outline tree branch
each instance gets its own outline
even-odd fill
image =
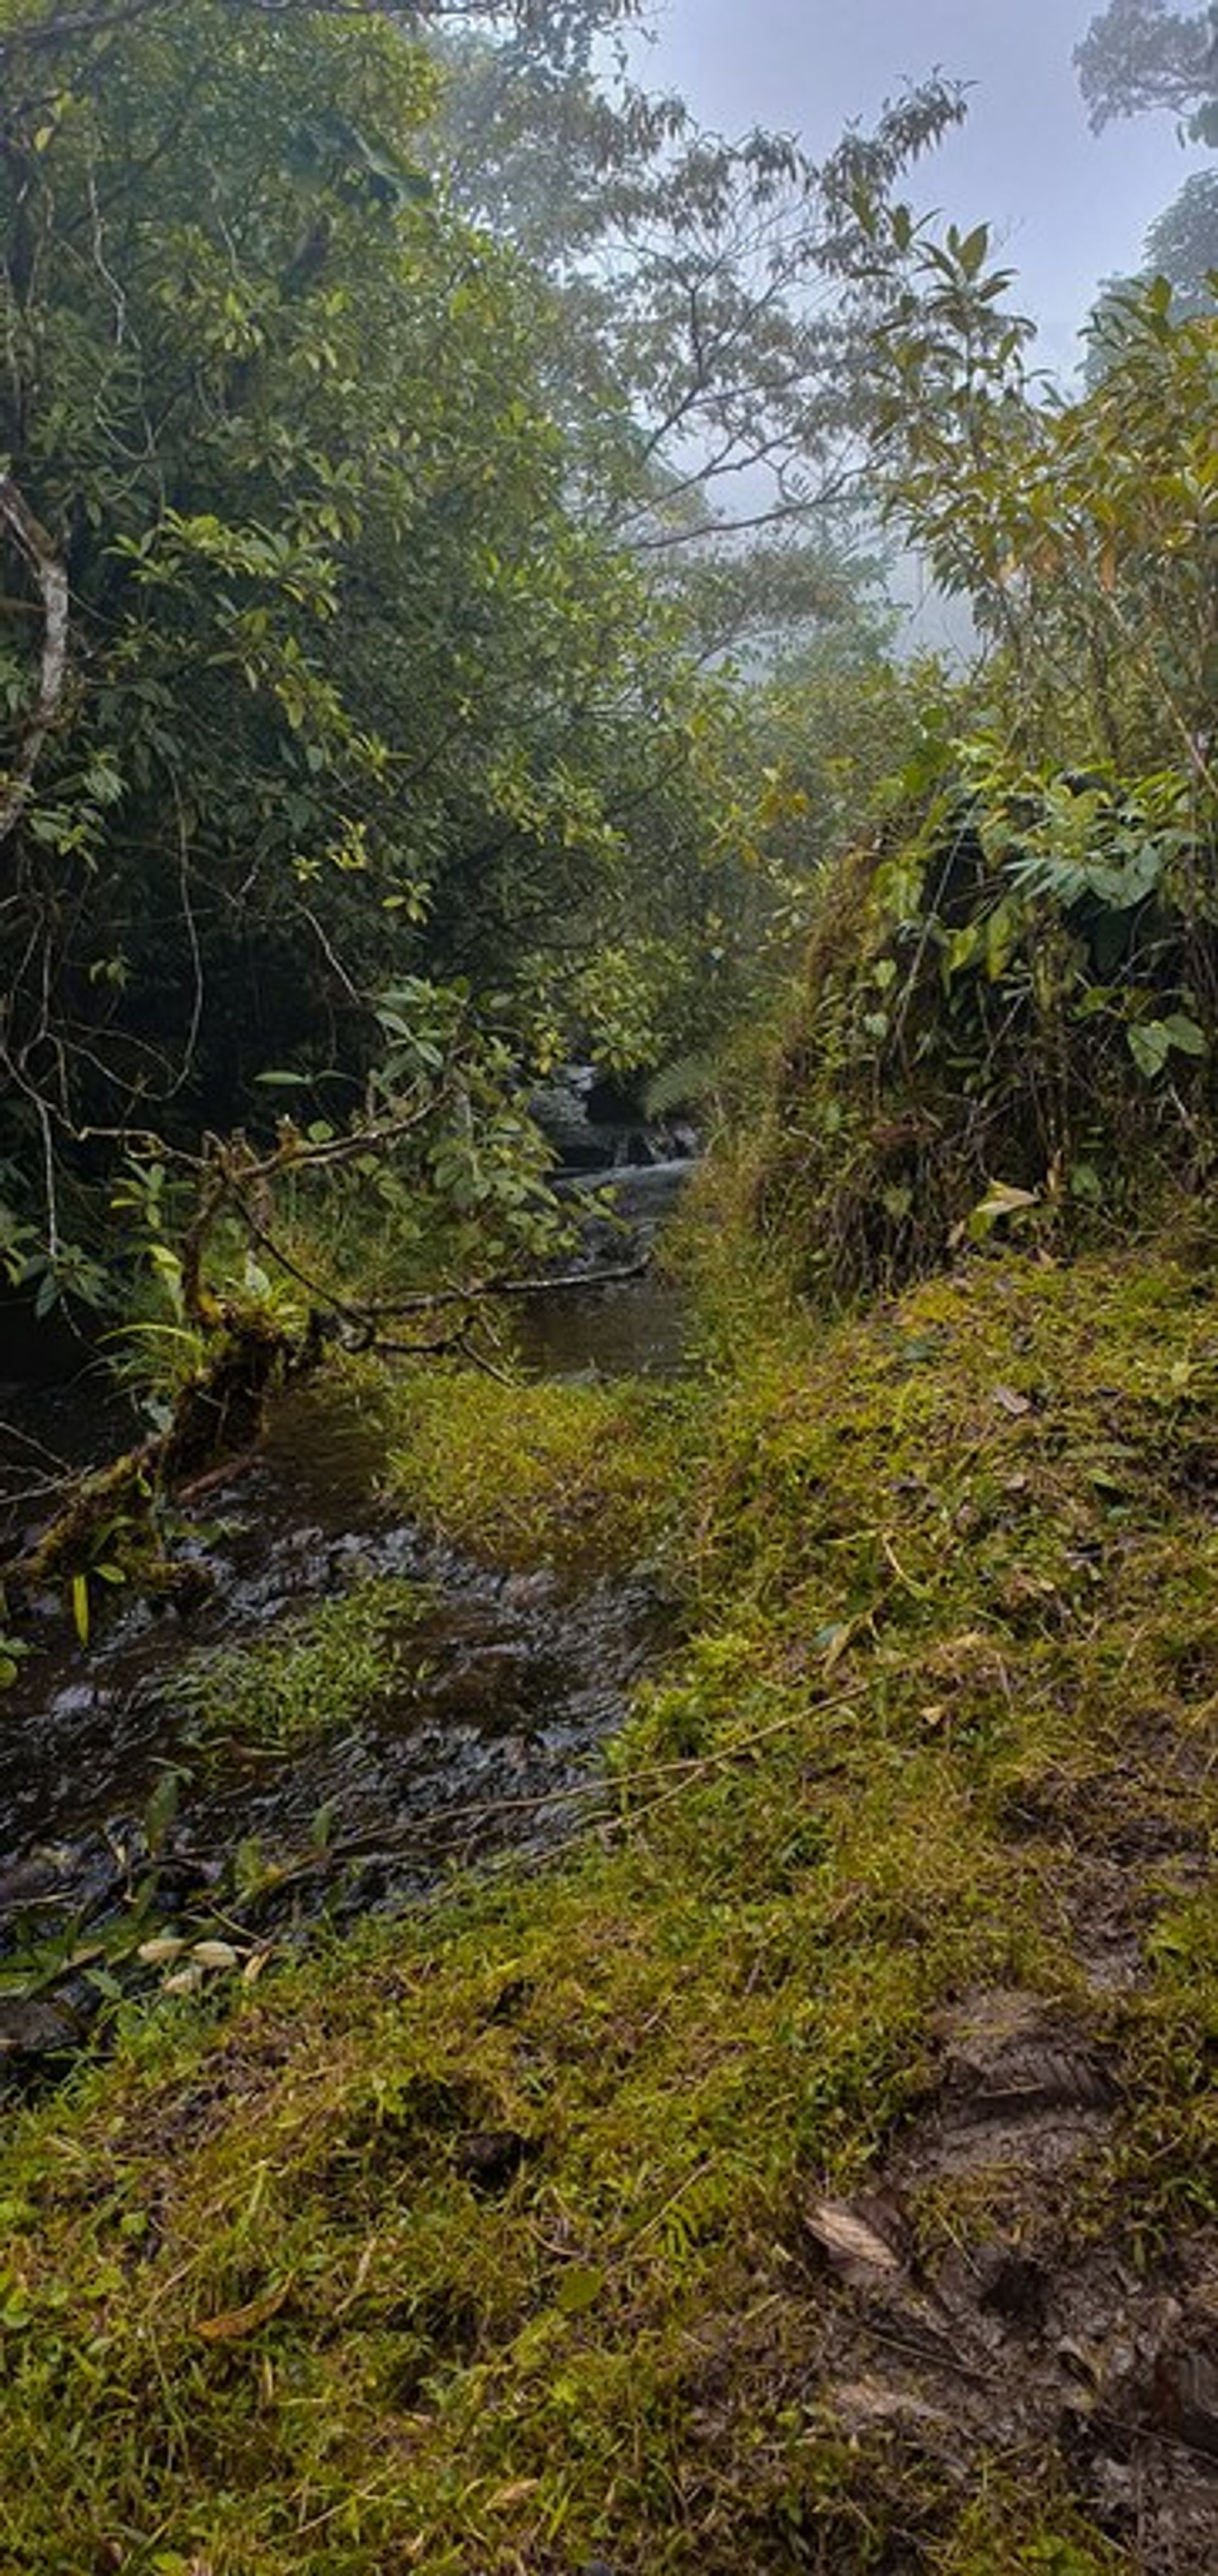
[[[19,755],[0,793],[0,844],[11,835],[28,801],[40,755],[59,708],[66,676],[69,614],[69,589],[66,571],[51,540],[8,474],[0,474],[0,518],[30,569],[42,599],[44,627],[41,669],[37,695],[28,719]]]

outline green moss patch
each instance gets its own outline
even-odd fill
[[[388,1488],[403,1509],[446,1537],[504,1566],[593,1565],[600,1569],[633,1563],[654,1551],[673,1519],[677,1399],[628,1381],[608,1386],[503,1380],[469,1370],[432,1370],[399,1381],[391,1402]]]

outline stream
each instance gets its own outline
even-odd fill
[[[64,1613],[53,1619],[0,1703],[0,2090],[23,2089],[61,2071],[104,2004],[163,1979],[167,1961],[141,1955],[174,1940],[194,1981],[196,1946],[231,1948],[230,1972],[326,1923],[407,1906],[470,1866],[538,1856],[569,1837],[596,1807],[602,1747],[624,1718],[632,1689],[671,1631],[671,1610],[648,1577],[497,1573],[426,1536],[382,1497],[385,1433],[345,1386],[322,1378],[279,1397],[257,1455],[209,1492],[187,1549],[200,1560],[200,1599],[190,1610],[121,1599],[84,1646]],[[283,1752],[237,1744],[222,1761],[200,1749],[193,1719],[174,1684],[202,1650],[246,1645],[363,1584],[416,1586],[407,1642],[389,1682],[354,1724]],[[523,1367],[551,1376],[672,1374],[682,1366],[684,1322],[680,1292],[652,1269],[605,1286],[582,1285],[528,1306],[512,1320]],[[95,1367],[51,1390],[0,1389],[8,1473],[39,1465],[35,1441],[84,1465],[106,1458],[131,1435]],[[587,1187],[613,1181],[636,1248],[648,1245],[691,1167],[685,1158],[590,1174]]]

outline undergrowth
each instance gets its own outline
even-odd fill
[[[188,1715],[190,1739],[215,1754],[217,1747],[287,1754],[355,1725],[402,1680],[407,1666],[409,1631],[424,1618],[431,1599],[426,1587],[404,1578],[376,1577],[293,1616],[263,1638],[239,1645],[204,1648],[187,1657],[175,1675],[169,1696]]]
[[[8,2244],[0,2332],[6,2387],[0,2458],[12,2576],[289,2576],[566,2576],[597,2563],[629,2576],[739,2576],[739,2570],[1135,2576],[1133,2530],[1096,2523],[1065,2465],[969,2449],[950,2478],[918,2447],[857,2438],[833,2418],[830,2289],[810,2266],[806,2214],[815,2194],[864,2189],[935,2092],[943,2008],[987,1985],[1036,1991],[1070,2012],[1121,2073],[1120,2117],[1041,2220],[1057,2250],[1105,2241],[1145,2269],[1218,2214],[1208,2070],[1218,2035],[1210,1902],[1195,1873],[1213,1823],[1213,1719],[1218,1700],[1218,1330],[1207,1244],[1178,1238],[1066,1265],[985,1255],[865,1317],[818,1325],[752,1271],[719,1288],[696,1392],[508,1388],[455,1371],[400,1396],[395,1481],[438,1527],[507,1561],[662,1548],[684,1581],[686,1642],[641,1696],[610,1766],[616,1823],[540,1875],[482,1885],[280,1970],[223,2006],[169,2001],[124,2017],[113,2056],[14,2121],[0,2178]],[[1011,2225],[1004,2176],[941,2187],[921,2213],[924,2258]],[[1087,1959],[1088,1874],[1121,1869],[1141,1970],[1126,1984],[1095,1983]]]
[[[948,1262],[963,1243],[1014,1230],[1061,1250],[1145,1222],[1155,1192],[1203,1184],[1211,1167],[1215,1099],[1212,1036],[1218,987],[1214,796],[1173,769],[1131,779],[1100,762],[1081,770],[1021,766],[1004,742],[981,733],[946,747],[947,775],[919,793],[871,846],[844,856],[827,872],[818,901],[802,990],[790,1013],[777,1086],[758,1154],[754,1207],[774,1246],[802,1283],[836,1299],[893,1289]]]

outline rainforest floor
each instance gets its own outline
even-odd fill
[[[1073,1261],[983,1251],[955,1273],[847,1320],[818,1321],[754,1264],[713,1294],[697,1371],[662,1388],[506,1384],[449,1370],[392,1391],[394,1506],[504,1565],[647,1565],[680,1599],[679,1636],[611,1752],[599,1820],[542,1867],[454,1884],[439,1901],[206,1992],[124,2007],[91,2061],[9,2119],[0,2155],[3,2576],[734,2576],[823,2569],[835,2576],[1166,2576],[1218,2566],[1218,1908],[1212,1871],[1218,1659],[1218,1255],[1187,1213],[1153,1239]]]

